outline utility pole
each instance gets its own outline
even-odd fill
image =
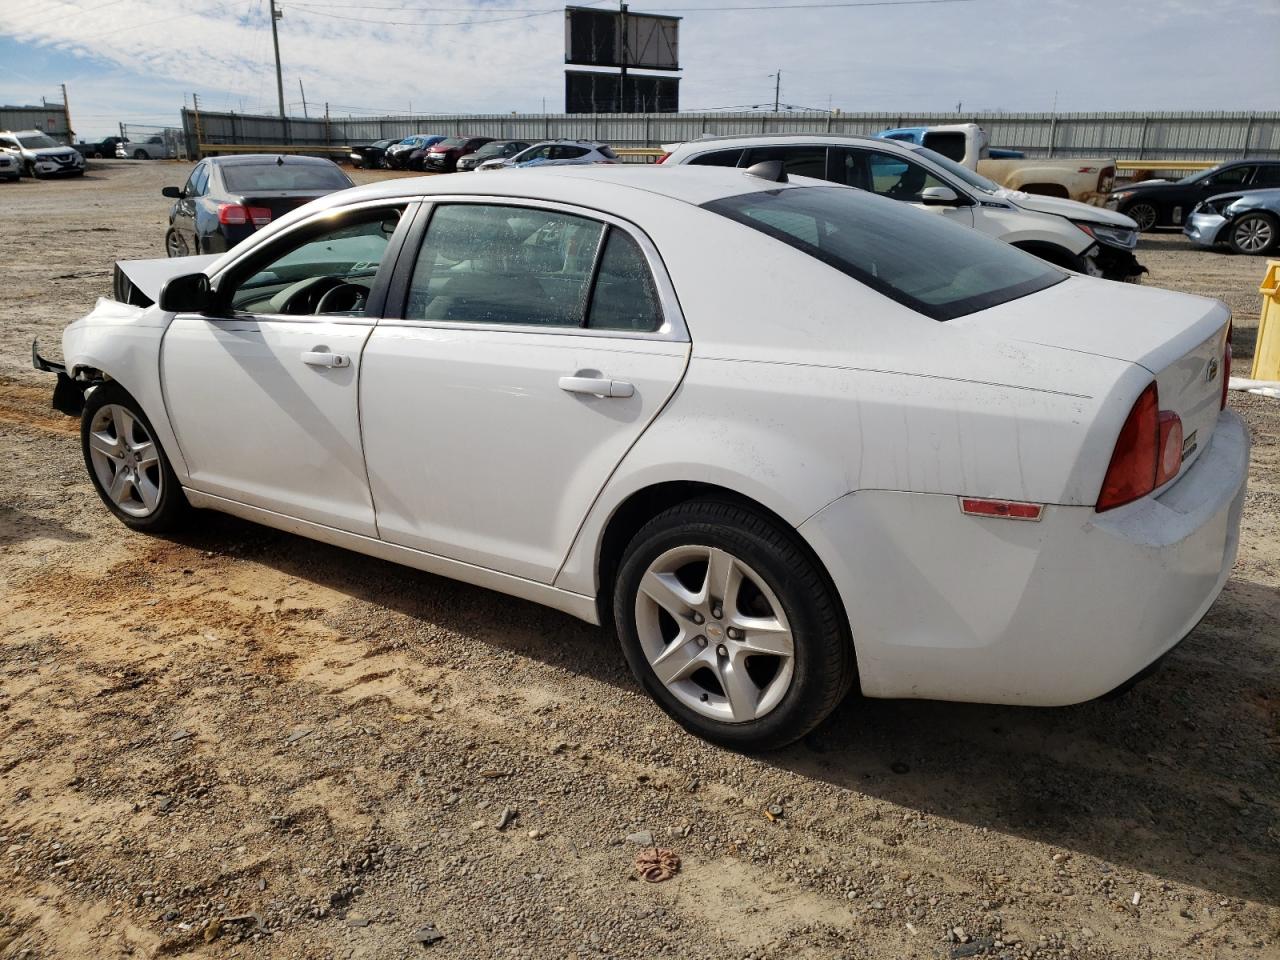
[[[773,76],[775,79],[775,88],[774,113],[779,112],[780,100],[780,85],[781,71],[779,67],[777,71]]]
[[[75,142],[69,107],[69,102],[66,84],[62,83],[61,88],[67,132],[68,142],[70,144]]]
[[[276,0],[270,0],[270,12],[272,35],[276,68],[278,95],[279,115],[283,120],[286,116],[283,87],[281,63],[278,36],[277,21],[282,18],[283,12],[278,10],[276,6]]]
[[[300,94],[302,98],[302,103],[304,118],[309,118],[305,96],[305,92],[302,79],[299,76],[299,82]]]
[[[627,98],[626,88],[628,57],[628,25],[627,21],[628,3],[620,1],[621,62],[620,66],[619,93],[618,101],[619,112],[631,112],[624,109]]]

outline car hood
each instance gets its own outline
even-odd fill
[[[1061,216],[1067,219],[1099,223],[1130,229],[1136,229],[1136,223],[1129,217],[1108,209],[1066,199],[1024,193],[1020,191],[1002,190],[999,195],[1017,206],[1031,211]]]
[[[76,152],[74,148],[62,146],[44,148],[23,148],[24,153],[33,154],[38,157],[53,156],[64,156]]]
[[[1139,364],[1154,373],[1164,369],[1226,324],[1231,313],[1221,301],[1160,289],[1074,275],[1043,291],[949,322],[968,325],[1008,339]]]

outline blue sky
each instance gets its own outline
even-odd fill
[[[774,69],[782,68],[782,101],[801,107],[894,111],[963,110],[1091,110],[1280,109],[1280,0],[1015,0],[960,0],[904,6],[786,9],[798,0],[656,0],[651,5],[632,1],[634,11],[670,11],[684,18],[681,26],[682,105],[686,110],[772,103]],[[286,102],[300,115],[300,78],[313,113],[329,100],[332,112],[536,112],[563,106],[563,17],[549,0],[280,0]],[[118,122],[177,123],[178,110],[193,91],[211,108],[273,113],[276,101],[266,0],[3,0],[0,4],[0,104],[59,99],[59,83],[67,83],[75,131],[89,137],[115,132]],[[714,10],[728,6],[766,6],[760,10]]]

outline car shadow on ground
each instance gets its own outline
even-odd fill
[[[851,696],[826,723],[795,746],[758,758],[780,771],[954,821],[1021,837],[1204,888],[1214,894],[1280,904],[1280,874],[1274,869],[1280,846],[1280,693],[1275,685],[1276,652],[1258,639],[1275,637],[1280,591],[1234,579],[1205,620],[1156,672],[1123,696],[1065,708],[1027,708],[921,701],[880,701]],[[224,516],[208,515],[197,532],[181,539],[192,547],[251,559],[407,618],[406,630],[423,621],[617,687],[636,688],[615,642],[599,629],[543,607]]]

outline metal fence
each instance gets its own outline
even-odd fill
[[[320,149],[424,133],[536,140],[561,138],[602,140],[618,147],[653,147],[707,136],[794,133],[872,134],[886,128],[962,122],[978,122],[988,131],[992,145],[1024,151],[1030,156],[1104,156],[1119,159],[1223,160],[1242,157],[1280,158],[1280,112],[1093,113],[1051,114],[1046,113],[926,114],[886,113],[693,113],[681,114],[413,115],[366,118],[288,118],[183,110],[183,129],[192,155],[198,152],[197,143],[235,145],[288,145]]]
[[[70,145],[71,135],[65,106],[61,104],[47,104],[42,106],[0,106],[0,130],[16,131],[34,129],[40,130],[61,143]]]

